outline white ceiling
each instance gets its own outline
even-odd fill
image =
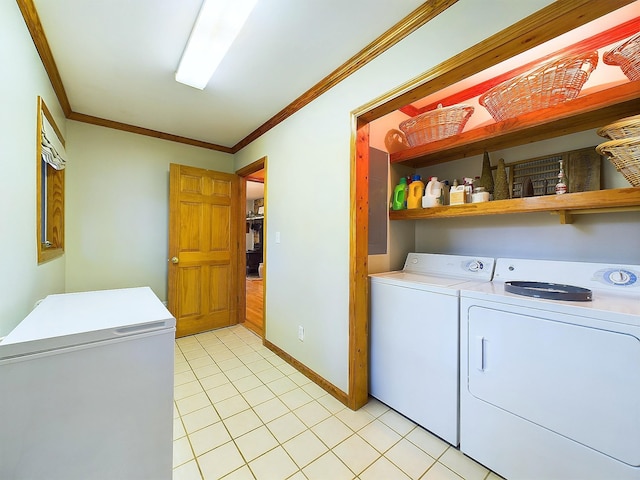
[[[41,21],[73,111],[219,145],[232,147],[382,34],[422,4],[422,0],[260,0],[250,18],[206,88],[201,91],[175,82],[174,74],[202,0],[33,0]]]
[[[247,201],[250,201],[264,197],[264,184],[258,182],[248,181],[246,184],[246,197]]]

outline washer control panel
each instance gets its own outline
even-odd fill
[[[527,259],[518,259],[498,258],[496,262],[495,272],[493,277],[493,281],[518,281],[554,283],[577,286],[595,291],[606,291],[618,294],[625,294],[640,295],[640,265],[633,265],[559,261]]]
[[[486,257],[477,257],[456,255],[421,253],[408,253],[403,271],[419,274],[474,279],[472,280],[490,281],[492,277],[495,261],[494,259]]]
[[[638,274],[630,269],[622,268],[611,268],[605,269],[596,272],[595,278],[604,283],[613,286],[628,287],[636,285],[638,282]]]

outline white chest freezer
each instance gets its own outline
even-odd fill
[[[52,295],[43,300],[0,344],[0,479],[84,479],[172,479],[173,368],[175,320],[149,287]]]

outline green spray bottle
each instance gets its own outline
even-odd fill
[[[395,186],[392,201],[392,210],[401,210],[406,208],[406,201],[408,189],[406,177],[402,177],[399,184]]]

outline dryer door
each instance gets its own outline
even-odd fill
[[[518,309],[518,313],[497,310],[480,306],[472,306],[468,313],[469,366],[468,389],[473,396],[538,425],[633,466],[640,466],[640,409],[637,404],[640,393],[640,341],[636,336],[575,324],[578,317],[553,314],[554,320],[538,317],[540,310]]]

